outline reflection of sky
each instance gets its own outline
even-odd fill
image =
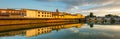
[[[95,25],[93,26],[95,27],[91,28],[87,25],[84,26],[80,28],[74,28],[76,27],[66,29],[62,29],[58,31],[53,31],[47,34],[42,34],[37,36],[31,37],[18,36],[17,34],[17,36],[7,37],[3,37],[0,39],[9,39],[7,38],[12,39],[16,38],[19,39],[27,39],[25,38],[30,39],[116,39],[120,38],[120,33],[119,35],[120,31],[120,26],[118,25]]]

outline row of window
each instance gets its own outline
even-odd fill
[[[45,15],[41,15],[43,17],[52,17],[54,16]],[[39,15],[38,15],[39,18],[41,16]]]
[[[8,11],[10,13],[22,13],[24,12],[16,11]],[[7,11],[2,11],[0,12],[3,13],[7,13]]]
[[[9,13],[11,14],[7,13],[0,13],[0,15],[17,15],[26,16],[26,14],[24,13]]]
[[[42,12],[42,14],[51,14],[47,12],[46,12]],[[40,12],[37,13],[40,14]]]
[[[43,17],[52,17],[54,16],[45,15],[41,15]],[[55,16],[58,17],[64,17],[62,16]],[[38,15],[39,18],[41,16],[39,15]]]

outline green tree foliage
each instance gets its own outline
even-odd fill
[[[111,18],[110,22],[111,24],[115,23],[115,19]]]
[[[91,13],[87,16],[85,17],[97,17],[92,13],[94,12],[89,12]]]
[[[94,16],[92,12],[90,12],[90,17],[93,17]]]
[[[118,17],[120,16],[109,14],[107,15],[104,16],[106,17]]]

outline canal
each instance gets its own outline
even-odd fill
[[[18,30],[5,32],[1,32],[0,35],[0,39],[119,39],[120,37],[120,25],[102,25],[96,24],[92,25],[92,28],[91,25],[82,23],[78,23],[76,24],[66,24],[64,25],[50,26],[38,28],[35,28],[22,30]]]

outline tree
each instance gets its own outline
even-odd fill
[[[94,12],[90,12],[90,15],[87,16],[91,17],[97,17],[92,13]]]
[[[107,14],[109,15],[105,15],[105,17],[120,17],[117,15]]]
[[[111,18],[110,23],[113,24],[115,23],[115,19],[113,18]]]
[[[93,12],[90,12],[90,17],[94,17]]]
[[[105,15],[105,17],[112,17],[114,15],[111,14],[107,14],[109,15]]]

